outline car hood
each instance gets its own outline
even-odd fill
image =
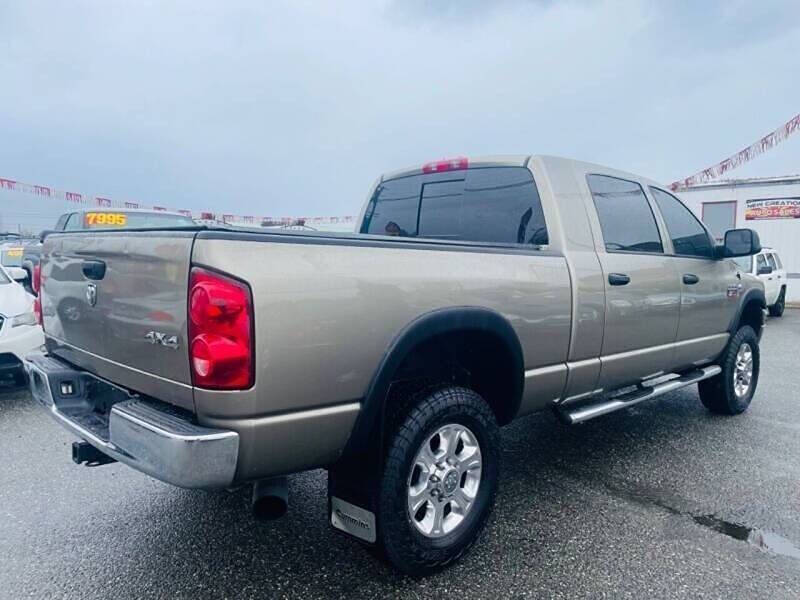
[[[25,289],[20,285],[16,283],[8,283],[6,284],[0,284],[0,314],[10,317],[23,313],[31,311],[34,297],[27,293]]]

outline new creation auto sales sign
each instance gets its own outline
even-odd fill
[[[745,220],[776,219],[800,218],[800,198],[778,198],[774,199],[746,199]]]

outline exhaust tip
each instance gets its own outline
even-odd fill
[[[278,519],[284,516],[288,510],[288,483],[286,477],[278,477],[265,480],[261,480],[254,483],[253,489],[252,506],[252,511],[255,518],[260,521],[269,521]]]
[[[269,521],[278,519],[284,516],[288,509],[288,503],[282,498],[274,496],[266,496],[253,502],[252,509],[254,517],[260,521]]]

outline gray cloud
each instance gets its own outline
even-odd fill
[[[81,191],[188,208],[252,214],[339,214],[356,212],[373,178],[384,171],[446,155],[545,152],[587,159],[669,180],[692,173],[753,141],[798,111],[800,32],[794,18],[795,1],[677,4],[630,0],[615,2],[308,2],[183,3],[141,2],[4,3],[0,8],[0,175]],[[788,144],[756,162],[741,174],[769,174],[800,171],[796,144]]]

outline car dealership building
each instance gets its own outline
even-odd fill
[[[698,184],[679,190],[679,196],[706,224],[717,238],[721,238],[726,230],[734,228],[752,228],[758,232],[763,246],[776,249],[788,274],[787,302],[800,303],[800,175],[789,176],[724,180]]]

